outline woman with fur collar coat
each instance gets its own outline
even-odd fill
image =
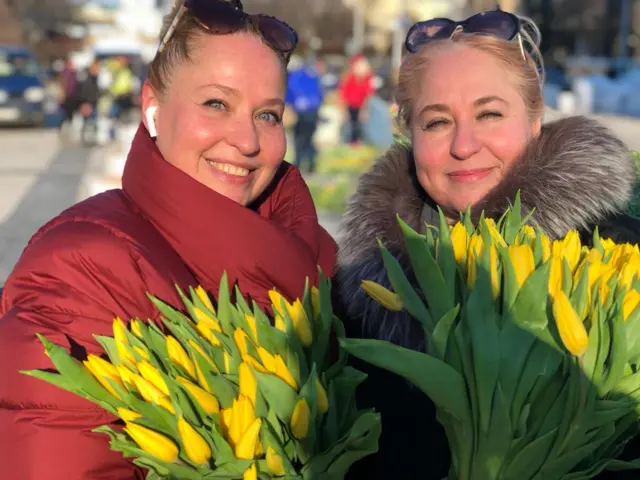
[[[359,285],[366,279],[390,286],[376,239],[380,239],[408,271],[409,265],[396,215],[422,233],[426,224],[438,225],[437,206],[454,222],[467,205],[497,220],[520,190],[524,214],[536,209],[532,220],[554,238],[563,236],[571,229],[579,230],[587,244],[596,226],[603,237],[636,244],[640,238],[640,222],[622,213],[630,199],[636,178],[634,162],[627,147],[602,125],[585,117],[572,117],[542,125],[543,104],[539,66],[536,61],[538,39],[530,37],[518,21],[511,33],[496,29],[491,36],[473,30],[477,16],[462,24],[421,22],[408,32],[406,44],[408,52],[401,67],[398,88],[399,122],[410,140],[410,145],[395,144],[360,181],[359,186],[348,207],[341,226],[337,284],[338,305],[350,336],[382,339],[415,349],[424,349],[422,327],[405,312],[388,312],[369,298]],[[450,460],[446,438],[428,398],[399,377],[353,359],[355,366],[370,376],[359,389],[361,408],[373,407],[382,414],[383,430],[379,453],[356,464],[350,474],[351,478],[386,479],[441,479],[447,476]],[[601,479],[635,478],[636,472],[600,474]],[[502,11],[483,14],[505,23],[512,17]]]

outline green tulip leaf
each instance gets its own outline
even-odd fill
[[[470,421],[470,415],[465,382],[458,372],[447,364],[429,355],[400,347],[384,341],[377,340],[341,339],[340,342],[343,348],[353,355],[374,365],[400,375],[411,382],[431,398],[438,407],[446,411],[461,422]]]

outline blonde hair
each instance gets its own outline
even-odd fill
[[[491,35],[466,33],[462,31],[455,34],[450,38],[435,40],[423,46],[415,54],[405,53],[400,69],[395,97],[398,108],[397,124],[399,129],[407,136],[411,137],[411,127],[421,74],[435,56],[444,50],[453,46],[468,47],[484,52],[501,62],[514,79],[526,106],[531,121],[542,119],[544,112],[544,102],[542,92],[544,81],[544,67],[539,48],[540,40],[540,32],[534,22],[521,16],[520,40],[515,39],[508,41]]]
[[[172,72],[181,64],[190,60],[190,56],[195,47],[195,43],[201,35],[215,35],[215,33],[203,27],[187,9],[178,23],[172,36],[162,52],[158,52],[150,64],[148,74],[148,79],[155,92],[164,94],[170,82]],[[176,0],[172,10],[163,18],[163,25],[159,37],[160,42],[164,38],[173,20],[184,4],[183,0]],[[262,38],[258,28],[248,19],[238,31],[252,34]],[[286,72],[286,57],[271,47],[281,60]]]

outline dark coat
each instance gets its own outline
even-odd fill
[[[631,197],[636,177],[634,162],[625,145],[600,124],[582,117],[572,117],[545,125],[539,137],[532,141],[500,184],[474,210],[484,210],[488,217],[499,218],[520,189],[524,214],[535,208],[533,220],[553,238],[562,237],[571,229],[579,229],[585,242],[590,241],[594,227],[598,227],[602,237],[621,242],[637,243],[640,239],[640,221],[622,214]],[[371,300],[360,287],[361,281],[367,279],[389,286],[376,238],[380,239],[409,272],[409,267],[396,214],[416,230],[424,232],[424,222],[437,226],[437,214],[433,204],[417,181],[410,147],[395,144],[361,180],[358,188],[348,207],[341,227],[337,279],[337,301],[350,336],[382,339],[415,349],[423,349],[424,339],[421,326],[405,312],[389,312]],[[368,373],[369,377],[359,391],[360,408],[372,407],[381,412],[383,427],[379,453],[358,463],[351,472],[354,478],[383,479],[441,479],[446,477],[450,463],[449,451],[443,429],[436,420],[433,405],[425,395],[399,377],[353,359],[354,366]],[[619,475],[600,478],[635,478]]]

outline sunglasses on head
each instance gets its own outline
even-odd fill
[[[284,55],[287,61],[298,43],[298,37],[296,31],[284,22],[274,17],[260,14],[248,14],[243,11],[242,3],[238,0],[234,0],[230,2],[222,0],[185,0],[182,6],[177,12],[159,46],[158,53],[162,52],[172,37],[181,19],[188,10],[197,23],[210,32],[217,34],[229,34],[239,30],[249,21],[254,25],[264,40],[274,49]]]
[[[417,23],[410,28],[405,41],[405,46],[408,52],[415,53],[423,46],[433,40],[451,38],[454,33],[461,31],[465,33],[489,35],[506,40],[511,40],[520,34],[520,20],[516,15],[499,10],[495,10],[474,15],[460,22],[445,18],[437,18]]]

